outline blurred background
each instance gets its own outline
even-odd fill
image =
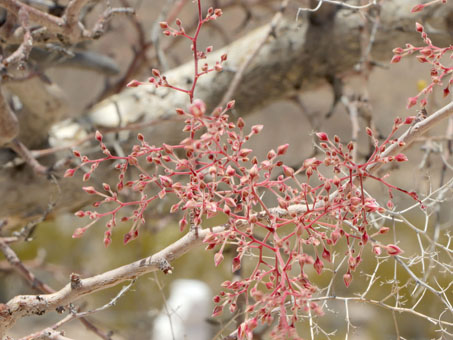
[[[351,106],[358,108],[358,159],[365,160],[371,149],[364,127],[371,125],[383,138],[389,133],[394,119],[399,116],[417,115],[417,108],[406,109],[407,100],[431,82],[429,67],[408,56],[396,64],[390,64],[391,51],[387,51],[388,58],[376,62],[370,57],[362,71],[352,69],[337,76],[343,84],[340,99],[334,88],[337,80],[322,79],[316,85],[275,101],[246,114],[237,110],[234,115],[243,115],[247,125],[264,124],[263,132],[251,140],[249,146],[261,160],[269,150],[289,142],[290,148],[284,159],[285,163],[297,167],[305,158],[314,156],[314,131],[323,131],[347,141],[353,138]],[[155,24],[175,11],[188,28],[196,22],[196,4],[191,1],[110,1],[111,6],[134,7],[137,16],[117,16],[109,22],[107,31],[100,39],[77,44],[71,51],[89,51],[103,57],[102,70],[93,70],[69,63],[49,61],[49,51],[44,57],[34,56],[41,72],[66,93],[69,105],[63,117],[79,122],[101,100],[122,91],[131,79],[145,80],[154,68],[170,70],[191,60],[189,43],[185,39],[164,37]],[[346,290],[341,275],[332,280],[332,271],[312,278],[320,288],[329,286],[337,297],[360,297],[373,279],[367,298],[375,302],[331,300],[324,305],[325,316],[315,318],[315,325],[311,327],[315,339],[448,339],[447,333],[439,333],[438,316],[451,325],[453,318],[434,294],[424,290],[391,258],[378,259],[374,256],[365,257],[355,274],[353,284]],[[72,215],[79,207],[58,211],[37,226],[32,241],[11,245],[23,263],[43,281],[57,289],[66,284],[72,271],[88,277],[153,254],[180,238],[178,216],[168,215],[171,202],[163,201],[149,211],[146,224],[137,240],[123,246],[122,238],[131,225],[119,225],[114,233],[112,244],[106,248],[103,244],[104,225],[99,222],[78,240],[71,237],[75,229],[84,225],[85,221]],[[206,284],[198,286],[195,281],[181,281],[187,289],[186,296],[197,295],[189,290],[190,282],[200,291],[200,301],[193,302],[192,313],[213,307],[211,298],[219,292],[221,282],[232,279],[231,260],[235,255],[234,248],[227,249],[223,263],[215,268],[212,253],[200,247],[173,262],[173,274],[154,273],[143,276],[118,300],[116,305],[89,317],[97,327],[112,334],[112,339],[152,339],[155,322],[173,316],[173,328],[183,317],[183,298],[180,307],[171,303],[171,292],[176,293],[179,280],[196,280]],[[382,171],[392,172],[388,181],[408,191],[416,191],[423,198],[451,180],[452,168],[448,160],[451,141],[446,122],[415,143],[406,153],[410,161]],[[225,13],[219,20],[204,26],[199,39],[203,46],[213,45],[217,50],[246,35],[258,27],[269,24],[280,6],[280,1],[226,1],[203,1],[203,7],[221,7]],[[400,218],[377,223],[391,227],[391,232],[381,240],[390,243],[398,239],[405,252],[403,256],[417,275],[429,274],[426,278],[437,289],[449,287],[445,292],[445,299],[452,299],[452,250],[441,252]],[[404,213],[404,217],[414,226],[448,247],[452,216],[452,186],[445,188],[442,197],[428,203],[427,212],[415,207]],[[28,284],[12,270],[5,258],[0,255],[0,301],[5,302],[18,294],[35,294]],[[42,316],[28,317],[18,321],[10,336],[18,338],[52,325],[63,317],[50,311]],[[223,339],[237,327],[229,314],[213,319],[209,314],[197,321],[210,338]],[[131,136],[141,131],[150,143],[157,144],[163,140],[177,142],[180,135],[168,135],[176,123],[167,121],[145,129],[132,129]],[[121,289],[121,285],[84,298],[78,302],[84,310],[94,309],[109,302]],[[76,320],[63,327],[68,337],[76,339],[98,339]],[[315,1],[289,1],[283,20],[295,21],[298,8],[312,6]],[[428,115],[449,101],[438,88],[429,96]],[[384,206],[388,199],[386,188],[370,181],[367,189]],[[104,7],[93,0],[86,21],[94,22]],[[396,211],[412,206],[414,202],[402,196],[395,195]],[[311,338],[309,318],[297,325],[302,337]],[[87,142],[77,148],[95,155],[96,143]],[[47,2],[43,5],[31,4],[40,8],[66,6],[64,1]],[[404,314],[380,306],[380,302],[408,309]],[[364,21],[378,19],[378,14],[370,10],[363,13]],[[156,34],[165,58],[156,58]],[[222,217],[207,221],[207,226],[223,223]],[[168,334],[159,335],[160,339],[184,339]],[[96,172],[94,181],[103,183],[102,172]],[[339,259],[346,248],[344,244],[337,249]],[[415,41],[407,41],[417,46],[423,42],[415,35]],[[268,339],[266,331],[255,339]],[[50,145],[30,149],[38,150],[59,145]],[[348,9],[338,8],[341,12],[356,13]],[[0,200],[9,201],[7,193]],[[18,222],[14,230],[26,223]],[[187,334],[186,339],[196,339]]]

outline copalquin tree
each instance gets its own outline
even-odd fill
[[[178,221],[181,237],[153,255],[87,278],[73,272],[66,286],[56,291],[37,278],[19,258],[10,245],[31,240],[38,223],[30,223],[15,233],[6,227],[0,239],[0,247],[7,261],[42,295],[18,295],[0,305],[0,337],[7,339],[10,330],[19,319],[53,310],[68,314],[57,323],[24,338],[29,339],[68,339],[60,329],[76,318],[101,338],[107,339],[113,336],[94,326],[86,317],[114,305],[142,274],[159,271],[170,276],[175,270],[171,262],[197,247],[205,246],[216,267],[231,262],[232,279],[223,282],[214,298],[213,320],[223,319],[216,338],[253,339],[264,335],[272,339],[331,338],[352,336],[354,327],[349,312],[353,303],[372,305],[391,313],[397,338],[405,338],[406,331],[399,328],[397,315],[407,315],[433,327],[425,333],[443,340],[453,336],[451,241],[447,225],[440,224],[441,205],[451,198],[451,140],[453,135],[452,102],[434,111],[436,89],[449,99],[453,68],[449,66],[450,35],[441,30],[449,27],[453,14],[450,2],[437,0],[415,5],[407,1],[312,1],[295,5],[289,0],[262,2],[262,6],[277,6],[270,23],[233,43],[239,51],[254,42],[243,55],[215,49],[200,38],[204,31],[222,21],[227,8],[238,4],[195,0],[186,5],[197,14],[193,25],[185,25],[177,16],[187,1],[168,1],[153,29],[151,43],[145,40],[140,24],[126,0],[121,8],[106,7],[89,30],[85,15],[93,6],[87,1],[75,0],[43,10],[39,1],[0,0],[0,5],[5,11],[10,35],[4,32],[4,53],[2,64],[5,91],[0,116],[0,141],[3,147],[5,187],[21,196],[29,185],[30,195],[21,202],[23,210],[38,202],[38,193],[59,191],[54,202],[39,214],[41,221],[50,213],[70,208],[85,223],[74,230],[73,237],[84,243],[91,230],[105,225],[103,243],[107,248],[115,237],[122,237],[125,247],[141,240],[152,208],[163,202],[166,214]],[[19,84],[31,82],[41,63],[33,61],[33,50],[48,44],[73,58],[75,54],[68,46],[102,37],[113,14],[129,14],[140,35],[140,45],[124,77],[104,89],[103,103],[90,107],[88,115],[97,128],[81,136],[73,135],[69,144],[44,150],[44,144],[63,140],[64,131],[86,129],[81,121],[61,121],[63,115],[48,116],[44,111],[61,112],[65,98],[40,86],[48,101],[42,108],[43,123],[23,122],[30,118],[8,102],[20,101],[28,111],[39,98],[23,99],[27,92]],[[343,105],[351,120],[352,133],[351,142],[321,131],[325,122],[305,111],[314,131],[314,153],[303,161],[285,158],[291,147],[286,143],[266,151],[261,159],[253,146],[253,139],[267,133],[265,124],[248,125],[240,113],[257,107],[266,95],[268,100],[287,97],[308,112],[296,91],[316,88],[321,77],[333,86],[334,101],[329,118],[337,105]],[[366,95],[347,95],[343,86],[352,72],[367,84],[373,68],[381,64],[371,58],[371,52],[389,43],[381,31],[391,31],[393,58],[387,58],[386,52],[376,52],[377,58],[401,64],[410,55],[430,67],[430,82],[419,84],[420,92],[407,100],[408,112],[383,131],[376,127]],[[442,165],[439,184],[424,195],[392,178],[390,170],[407,165],[406,149],[426,138],[424,165],[435,141],[444,148],[437,152]],[[191,62],[168,72],[159,46],[166,39],[190,42]],[[154,125],[172,119],[181,123],[183,135],[179,142],[157,143],[144,132],[134,133],[144,125]],[[83,312],[73,305],[77,299],[126,282],[130,282],[106,306]],[[147,63],[146,51],[154,44],[158,63],[146,80],[138,65]],[[440,138],[422,137],[440,122],[448,122]],[[20,209],[6,202],[1,214],[12,215],[24,222]],[[114,113],[118,126],[96,124],[102,116]],[[110,59],[92,55],[97,66],[111,71]],[[144,121],[130,122],[128,115],[141,115],[143,110],[153,111]],[[344,329],[330,326],[324,320],[338,320],[340,314]],[[416,223],[407,216],[413,210],[425,219]],[[240,3],[250,13],[254,0]],[[59,151],[71,149],[72,156],[57,156]],[[117,229],[120,224],[130,227],[124,235]],[[445,47],[434,45],[435,35]],[[394,266],[390,271],[380,271],[390,263]],[[320,41],[324,33],[334,40]],[[432,302],[431,310],[418,307]],[[86,59],[88,51],[76,52]],[[361,129],[359,119],[369,124]],[[8,176],[17,177],[7,185]],[[414,37],[407,27],[422,37]],[[374,192],[384,189],[385,196]],[[27,133],[36,137],[27,141]]]

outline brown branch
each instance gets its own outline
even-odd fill
[[[18,135],[19,131],[19,124],[17,118],[10,108],[1,90],[0,91],[0,147],[1,147],[9,143]]]
[[[177,241],[156,254],[92,277],[83,279],[77,277],[60,290],[52,294],[40,295],[38,299],[35,295],[28,295],[16,296],[6,304],[0,304],[0,337],[4,335],[7,330],[12,327],[18,319],[28,315],[39,315],[48,310],[52,310],[70,303],[86,295],[112,287],[126,280],[131,280],[143,275],[157,270],[161,270],[165,273],[171,273],[172,268],[170,262],[180,257],[192,249],[202,244],[203,239],[211,232],[218,233],[226,230],[226,225],[217,227],[195,231],[191,231]]]
[[[83,8],[90,0],[71,0],[67,6],[64,14],[62,18],[69,27],[73,27],[78,24],[80,15],[80,13]]]
[[[33,40],[30,29],[29,16],[28,12],[23,8],[21,8],[18,13],[19,22],[25,31],[23,41],[14,53],[13,53],[7,58],[2,61],[2,62],[5,67],[10,64],[19,63],[23,63],[28,57],[30,53],[33,46]]]

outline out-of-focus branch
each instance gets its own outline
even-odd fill
[[[221,232],[225,230],[225,226],[220,226],[212,228],[200,230],[192,230],[180,239],[156,254],[92,277],[84,279],[80,278],[77,274],[72,274],[70,283],[60,290],[52,294],[39,295],[39,299],[34,295],[27,295],[17,296],[5,304],[0,304],[0,338],[5,335],[6,331],[13,326],[16,321],[21,318],[28,315],[39,315],[46,311],[54,309],[60,306],[64,306],[86,295],[112,287],[126,280],[132,280],[147,273],[159,270],[169,274],[172,269],[170,262],[180,257],[195,247],[201,245],[204,238],[211,232]]]
[[[19,131],[19,124],[17,118],[10,108],[3,94],[0,90],[0,147],[4,146],[9,143],[18,135]]]

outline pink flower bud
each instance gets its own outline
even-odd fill
[[[421,23],[416,22],[416,31],[420,32],[420,33],[424,31],[424,29],[423,25],[419,24]]]
[[[101,133],[97,130],[95,134],[96,141],[97,140],[100,142],[102,142],[103,137]]]
[[[83,217],[87,214],[83,211],[79,210],[80,211],[77,211],[74,215],[78,217]]]
[[[143,84],[143,83],[137,80],[133,80],[129,82],[126,86],[131,88],[133,87],[137,87]]]
[[[221,315],[223,311],[223,307],[225,306],[221,305],[220,305],[215,307],[213,312],[212,317],[216,317]]]
[[[72,177],[74,174],[76,170],[77,169],[67,169],[64,174],[64,177]]]
[[[387,253],[392,256],[395,256],[403,252],[398,246],[391,244],[390,244],[386,246]]]
[[[240,269],[241,265],[241,260],[239,256],[237,256],[233,258],[232,265],[232,272],[235,272]]]
[[[399,153],[401,154],[397,154],[394,158],[397,162],[403,162],[408,160],[407,156],[403,155],[405,154]]]
[[[180,232],[181,231],[183,231],[187,225],[187,219],[186,221],[185,217],[179,221]]]
[[[77,228],[74,232],[72,236],[72,238],[78,238],[82,237],[87,228],[88,227],[83,227],[85,228]]]
[[[401,59],[402,58],[401,55],[394,55],[392,59],[391,58],[391,63],[398,63]]]
[[[157,69],[152,69],[152,72],[153,76],[158,78],[162,75],[160,75],[160,71]]]
[[[251,178],[252,178],[256,177],[259,173],[259,171],[257,166],[256,164],[252,166],[252,168],[248,171]]]
[[[319,258],[318,256],[316,259],[316,260],[313,265],[315,269],[319,276],[321,274],[324,266],[322,262]]]
[[[406,117],[406,118],[404,122],[404,124],[408,124],[406,125],[412,124],[412,123],[415,119],[417,117],[413,116],[410,116]]]
[[[324,132],[319,132],[315,134],[317,135],[316,136],[322,141],[328,141],[328,137],[326,133]]]
[[[160,22],[159,24],[162,29],[164,29],[168,28],[168,23],[166,22]]]
[[[325,248],[324,249],[322,255],[322,256],[326,261],[331,262],[331,255],[329,251]]]
[[[87,186],[89,187],[84,187],[82,188],[86,193],[91,194],[95,194],[96,192],[95,188],[92,186]]]
[[[112,231],[108,230],[104,233],[104,243],[105,247],[108,247],[111,242],[111,232]]]
[[[410,97],[408,100],[407,107],[408,109],[412,107],[417,104],[417,97]]]
[[[253,125],[251,129],[251,130],[253,134],[257,134],[261,132],[263,128],[263,125]]]
[[[242,130],[244,128],[245,124],[244,119],[243,121],[242,117],[240,117],[237,122],[237,127]]]
[[[277,154],[280,155],[284,155],[286,153],[289,146],[289,144],[285,144],[280,146],[277,148]]]
[[[214,260],[215,266],[217,266],[221,263],[224,258],[223,254],[220,252],[219,252],[214,255]]]
[[[206,111],[206,104],[201,100],[196,98],[190,107],[190,113],[196,117],[200,117],[204,115]]]
[[[414,6],[411,11],[413,13],[418,12],[424,9],[425,5],[423,4],[418,4]],[[418,32],[418,29],[417,30]]]
[[[284,174],[288,177],[292,177],[294,174],[294,169],[288,166],[284,165],[283,166],[283,170]]]
[[[350,272],[348,270],[348,272],[344,274],[343,279],[346,287],[349,287],[350,283],[351,285],[352,280],[352,276]]]
[[[378,245],[374,245],[372,249],[374,253],[378,256],[380,256],[382,254],[382,250],[380,246]]]

